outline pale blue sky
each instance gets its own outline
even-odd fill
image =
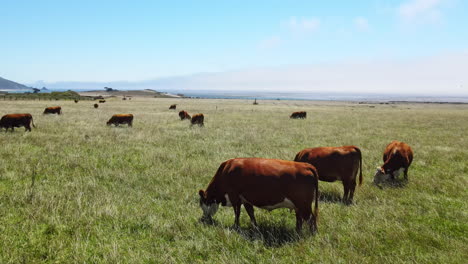
[[[306,65],[320,65],[324,67],[337,63],[366,63],[374,61],[404,61],[468,53],[468,1],[456,0],[367,0],[346,1],[342,0],[326,1],[207,1],[48,1],[0,0],[0,76],[27,84],[41,79],[49,82],[62,81],[90,81],[143,80],[208,72],[240,71],[249,69]]]

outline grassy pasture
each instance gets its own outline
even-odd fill
[[[14,133],[0,132],[0,263],[315,263],[466,263],[468,256],[468,105],[428,105],[418,104],[376,105],[374,109],[365,104],[303,101],[261,101],[255,106],[248,100],[144,99],[135,98],[129,102],[114,98],[94,109],[91,102],[0,101],[0,114],[28,112],[32,114],[37,128],[26,134],[23,128],[17,128]],[[198,190],[206,187],[221,162],[234,157],[265,157],[291,160],[299,150],[307,147],[350,145],[359,145],[363,154],[364,184],[356,190],[354,206],[345,206],[338,201],[343,192],[341,183],[319,183],[322,196],[317,235],[295,235],[295,216],[286,209],[278,209],[271,212],[255,209],[259,230],[251,230],[246,210],[241,212],[241,230],[230,229],[235,217],[232,208],[221,208],[215,216],[216,224],[212,226],[199,223]],[[407,142],[415,152],[414,161],[409,171],[409,183],[404,187],[388,187],[380,189],[371,185],[375,167],[380,166],[384,147],[394,138]],[[135,117],[133,128],[121,127],[106,127],[105,123],[114,113],[132,113]],[[205,114],[205,128],[189,127],[188,121],[180,121],[177,114],[182,108],[192,114],[200,112]],[[44,107],[62,105],[63,116],[41,115]],[[289,113],[302,110],[309,112],[307,120],[289,120]],[[169,104],[178,103],[177,111],[168,110]]]

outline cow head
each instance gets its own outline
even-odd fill
[[[213,215],[217,212],[219,205],[216,201],[215,199],[211,199],[207,197],[207,192],[203,191],[204,190],[199,190],[200,200],[200,206],[203,211],[203,215],[202,219],[212,221],[212,219]]]
[[[2,118],[1,120],[0,118],[0,129],[1,131],[3,127],[4,128],[7,129],[8,127],[3,117]]]
[[[379,184],[384,182],[390,179],[391,178],[391,174],[386,172],[382,167],[377,167],[377,168],[376,172],[374,176],[374,181],[372,182],[376,185],[380,185]]]

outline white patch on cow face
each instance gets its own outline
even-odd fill
[[[200,202],[200,207],[202,208],[203,212],[203,217],[206,218],[211,219],[213,215],[217,212],[219,205],[216,203],[209,204],[209,205],[202,202],[201,204]]]
[[[225,194],[226,204],[225,206],[227,206],[231,207],[232,205],[232,204],[229,198],[228,194]]]
[[[381,168],[377,168],[377,170],[374,176],[374,181],[372,182],[376,185],[377,185],[390,179],[390,174],[386,174],[382,172]]]
[[[401,173],[404,172],[405,168],[403,167],[399,168],[399,169],[394,171],[393,174],[395,178],[398,178]]]

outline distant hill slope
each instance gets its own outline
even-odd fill
[[[32,88],[22,84],[11,81],[0,77],[0,91],[19,90],[29,90]]]

